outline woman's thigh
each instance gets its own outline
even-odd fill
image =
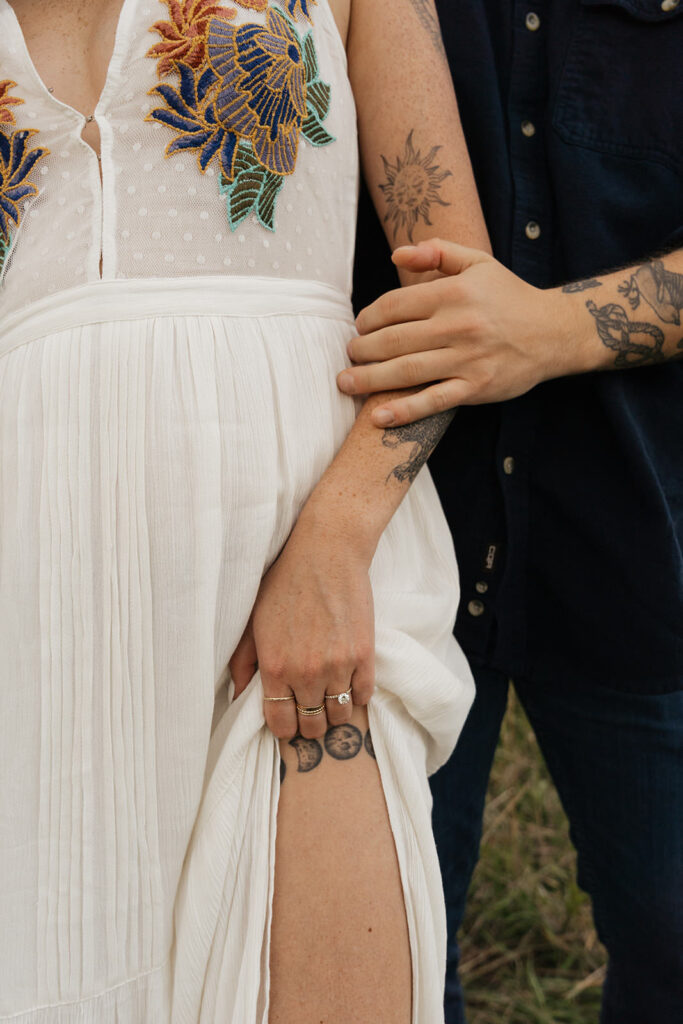
[[[270,1024],[319,1024],[409,1024],[411,1017],[411,968],[410,947],[399,868],[382,787],[368,731],[367,710],[356,708],[350,725],[331,727],[322,741],[299,739],[280,742],[284,776],[279,802],[271,951],[271,997]]]

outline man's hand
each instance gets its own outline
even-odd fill
[[[392,258],[399,268],[412,272],[441,272],[436,279],[388,293],[360,313],[357,320],[358,337],[349,342],[349,354],[356,366],[339,374],[338,387],[347,394],[364,394],[429,384],[423,391],[379,405],[372,417],[376,426],[402,425],[460,405],[497,402],[519,396],[544,380],[596,368],[602,357],[580,296],[565,294],[559,289],[540,290],[524,282],[486,253],[436,239],[397,249]]]

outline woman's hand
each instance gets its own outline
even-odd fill
[[[352,705],[324,699],[326,694],[340,694],[352,687],[353,704],[367,704],[374,688],[374,614],[367,553],[361,551],[346,537],[336,534],[331,524],[318,522],[305,508],[282,552],[263,579],[251,620],[229,664],[237,696],[244,690],[259,667],[266,697],[296,697],[292,700],[265,703],[266,723],[278,738],[292,738],[298,733],[307,738],[322,737],[330,725],[342,724],[351,718]],[[308,708],[325,704],[325,711],[312,717],[297,714],[296,703]]]

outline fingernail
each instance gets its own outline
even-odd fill
[[[355,391],[354,380],[353,375],[347,371],[343,371],[337,378],[338,386],[343,392],[351,394]]]
[[[387,409],[386,409],[376,411],[373,415],[374,422],[379,426],[386,427],[391,425],[396,421],[393,413]]]
[[[416,246],[412,245],[401,246],[396,248],[393,252],[394,256],[401,253],[410,253],[415,252]]]

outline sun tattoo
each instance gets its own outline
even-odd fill
[[[379,186],[384,195],[388,209],[384,222],[390,222],[395,239],[401,230],[406,231],[410,242],[413,243],[413,232],[420,218],[431,227],[430,212],[432,204],[450,206],[438,195],[443,181],[453,173],[448,170],[442,170],[434,161],[441,147],[436,145],[423,157],[420,151],[413,145],[413,130],[407,137],[404,154],[396,157],[396,162],[392,163],[382,156],[387,181]]]

